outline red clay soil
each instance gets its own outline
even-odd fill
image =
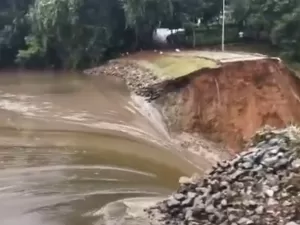
[[[191,75],[185,87],[181,88],[179,92],[180,100],[180,119],[181,129],[188,132],[195,132],[203,134],[211,140],[224,143],[232,150],[232,153],[241,151],[244,143],[260,128],[266,124],[277,127],[283,127],[291,123],[300,123],[300,81],[293,75],[291,71],[280,62],[272,59],[263,59],[265,60],[237,62],[225,64],[220,68],[203,70]]]

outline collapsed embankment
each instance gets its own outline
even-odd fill
[[[256,130],[265,125],[270,125],[279,128],[300,122],[300,80],[279,59],[265,58],[254,60],[236,61],[221,63],[215,68],[204,68],[187,75],[172,79],[163,79],[157,76],[150,70],[141,67],[131,61],[114,61],[104,66],[87,71],[90,74],[101,74],[120,77],[126,81],[128,87],[133,91],[148,98],[161,112],[170,131],[176,133],[185,132],[191,134],[199,134],[214,142],[224,144],[232,153],[239,152]]]
[[[245,150],[242,154],[236,156],[233,160],[220,162],[209,174],[202,179],[180,178],[180,188],[167,199],[148,210],[152,224],[237,224],[296,225],[300,223],[299,210],[299,176],[300,172],[299,151],[300,130],[292,126],[283,130],[276,130],[268,129],[258,133],[247,148],[243,148],[244,144],[248,142],[258,129],[266,125],[270,125],[276,128],[284,127],[290,124],[298,124],[300,120],[300,79],[278,59],[262,58],[249,60],[228,61],[215,68],[201,69],[190,74],[172,79],[163,79],[156,77],[153,72],[142,68],[133,63],[115,61],[103,67],[94,69],[86,72],[96,75],[100,74],[119,77],[125,80],[130,90],[149,99],[160,110],[171,133],[174,133],[175,140],[181,133],[196,134],[203,136],[212,141],[222,143],[233,154]],[[203,151],[214,149],[214,146],[204,146]],[[200,164],[206,160],[206,158],[199,161]],[[199,139],[202,145],[204,139]]]
[[[282,63],[276,59],[261,59],[259,60],[233,62],[224,64],[218,68],[203,69],[187,76],[178,78],[161,84],[157,89],[164,90],[155,101],[156,104],[160,109],[168,125],[172,131],[183,131],[191,133],[200,133],[211,140],[225,144],[228,148],[236,152],[240,151],[244,145],[255,132],[256,130],[265,125],[270,125],[279,128],[284,127],[289,124],[300,123],[300,80]]]

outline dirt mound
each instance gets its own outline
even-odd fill
[[[276,59],[260,59],[262,60],[244,61],[227,63],[218,68],[204,69],[186,76],[175,79],[162,84],[164,92],[156,102],[160,108],[165,118],[168,125],[172,131],[183,131],[191,133],[200,133],[209,139],[213,141],[224,143],[235,152],[239,152],[244,144],[249,140],[256,130],[265,125],[270,125],[278,128],[285,127],[286,125],[300,122],[300,82],[292,72],[280,61]]]

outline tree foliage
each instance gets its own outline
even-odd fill
[[[246,29],[256,34],[254,36],[257,41],[263,39],[278,47],[282,50],[282,55],[288,58],[300,60],[300,22],[300,0],[231,0],[231,4],[234,11],[234,15],[237,21],[243,21]]]
[[[28,9],[29,4],[31,4],[33,0],[1,0],[0,3],[0,67],[5,66],[12,66],[16,54],[17,54],[18,50],[25,46],[24,38],[28,32],[28,25],[26,22],[25,16]]]
[[[134,29],[136,36],[136,44],[139,42],[144,42],[144,44],[149,45],[151,42],[152,35],[154,31],[158,26],[165,18],[172,17],[173,11],[173,5],[171,0],[121,0],[122,7],[124,10],[126,21],[126,26],[130,28]]]
[[[21,63],[27,63],[30,58],[38,55],[46,57],[50,56],[49,60],[55,58],[62,63],[62,66],[68,68],[75,68],[79,67],[86,61],[95,62],[99,62],[105,50],[109,47],[113,29],[110,13],[113,7],[114,2],[110,0],[97,1],[91,0],[36,0],[34,4],[30,9],[27,15],[28,20],[31,25],[31,32],[27,39],[28,48],[19,52],[16,60]]]
[[[196,44],[197,30],[197,22],[199,18],[207,31],[211,29],[213,23],[218,22],[222,8],[222,0],[1,0],[0,5],[0,67],[15,64],[28,67],[45,67],[50,66],[70,68],[78,68],[98,64],[115,53],[130,49],[149,48],[153,46],[152,35],[158,27],[163,27],[173,29],[185,27],[188,35],[193,36],[193,43]],[[300,46],[299,22],[300,18],[300,0],[226,0],[226,4],[232,12],[236,27],[241,30],[248,31],[253,39],[260,41],[263,33],[266,40],[279,47],[285,56],[300,60],[299,52]]]
[[[0,18],[3,17],[3,24],[0,28],[0,45],[9,50],[12,57],[9,61],[14,61],[20,65],[29,67],[46,66],[55,66],[69,68],[76,68],[100,63],[103,60],[113,52],[126,48],[134,48],[150,46],[152,42],[152,33],[165,18],[172,17],[173,9],[173,5],[171,0],[20,0],[5,0],[6,2],[0,3],[3,10],[3,14],[0,10]],[[21,24],[18,20],[22,20],[27,26],[24,33],[18,35],[15,28]],[[21,44],[14,43],[13,47],[11,43],[15,34],[21,40]],[[9,12],[15,10],[15,15]],[[1,58],[2,63],[4,58]]]
[[[279,20],[277,20],[272,28],[270,36],[272,43],[278,45],[282,50],[282,55],[288,58],[293,59],[300,61],[300,4],[295,2],[292,4],[287,4],[285,8],[283,9],[283,13]]]

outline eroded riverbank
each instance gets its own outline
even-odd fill
[[[203,142],[210,140],[214,143],[220,143],[219,148],[215,145],[212,149],[220,148],[216,152],[222,152],[222,145],[233,154],[240,151],[257,129],[265,125],[269,125],[277,127],[283,127],[287,125],[300,122],[299,112],[300,108],[300,82],[297,76],[278,58],[271,58],[258,54],[235,53],[227,52],[187,51],[185,52],[167,52],[162,55],[154,52],[138,53],[124,59],[116,60],[101,67],[86,71],[88,74],[119,77],[123,79],[132,91],[147,98],[163,117],[169,131],[177,140],[183,132],[196,140],[202,137]],[[198,67],[189,68],[188,64],[191,59],[197,61]],[[176,71],[180,66],[187,69]],[[169,75],[170,71],[174,71],[174,76]],[[169,60],[162,60],[165,56]]]
[[[290,183],[298,179],[299,174],[295,165],[298,159],[299,129],[295,127],[291,127],[286,130],[267,130],[266,133],[258,134],[259,140],[255,139],[251,147],[243,148],[259,128],[269,125],[279,128],[300,122],[299,112],[300,108],[300,82],[297,76],[282,63],[280,59],[255,54],[247,55],[240,53],[229,53],[197,52],[192,52],[176,53],[178,58],[186,56],[215,61],[215,66],[207,65],[186,74],[172,77],[168,76],[157,75],[156,69],[150,69],[149,62],[154,68],[161,64],[155,58],[155,53],[148,53],[145,58],[139,54],[133,56],[126,60],[114,61],[102,67],[87,71],[88,74],[119,77],[123,79],[130,89],[136,93],[145,97],[161,114],[168,128],[170,136],[173,142],[182,147],[182,153],[187,152],[203,156],[192,161],[202,168],[201,175],[193,178],[182,177],[179,181],[180,185],[179,189],[168,198],[152,207],[146,207],[150,216],[149,220],[143,219],[144,224],[194,224],[237,224],[241,225],[252,224],[294,224],[298,224],[298,195],[297,186]],[[203,172],[218,161],[220,162],[209,175],[203,177]],[[228,161],[219,160],[228,158],[228,153],[234,155],[243,150],[245,152]],[[167,73],[172,65],[165,66]],[[176,54],[168,52],[166,57]],[[127,69],[126,62],[131,63]]]

